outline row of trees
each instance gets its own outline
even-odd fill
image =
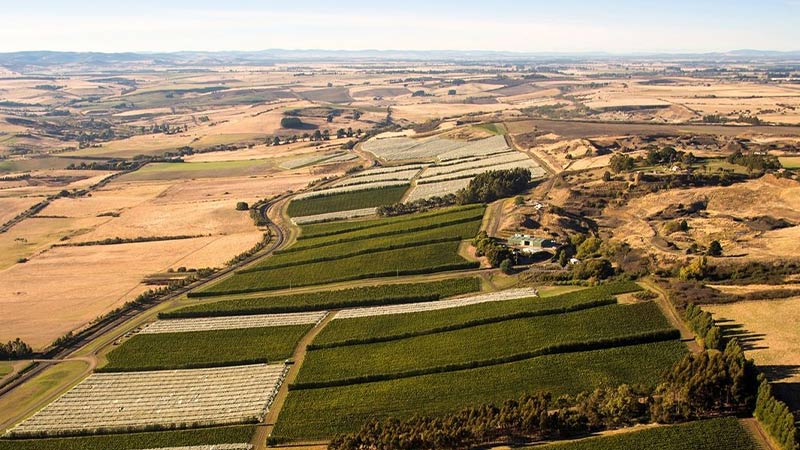
[[[550,394],[542,393],[524,396],[517,400],[507,400],[501,406],[485,405],[468,408],[456,413],[435,417],[416,417],[403,421],[392,419],[383,422],[372,421],[354,433],[337,436],[328,447],[335,450],[354,450],[384,448],[403,450],[422,449],[463,449],[502,441],[525,440],[561,439],[591,432],[651,422],[670,423],[737,413],[748,410],[755,404],[756,377],[752,362],[746,360],[738,343],[733,339],[723,352],[706,352],[688,355],[669,370],[663,382],[654,390],[624,385],[553,399]],[[774,410],[765,399],[762,408],[763,412]],[[782,421],[789,420],[781,414]]]
[[[773,395],[771,386],[764,376],[759,376],[760,382],[754,415],[776,441],[782,450],[797,450],[800,446],[798,443],[798,434],[794,416],[786,404],[776,399]]]
[[[688,303],[685,313],[685,321],[707,349],[720,349],[722,344],[722,334],[721,330],[716,324],[711,314],[692,303]]]
[[[404,203],[397,203],[390,205],[381,206],[377,208],[378,215],[386,217],[396,216],[420,212],[452,205],[456,203],[456,196],[453,194],[447,194],[443,196],[436,196],[425,199],[419,199],[412,202]]]
[[[4,344],[0,343],[0,360],[15,360],[29,358],[33,353],[32,348],[26,343],[19,338],[15,339]]]

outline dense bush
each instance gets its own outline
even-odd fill
[[[511,197],[525,191],[528,187],[531,181],[531,173],[529,169],[521,168],[514,168],[514,169],[490,171],[480,174],[473,178],[467,187],[459,191],[456,195],[458,204],[483,203],[489,203],[501,198]]]
[[[14,360],[25,359],[32,356],[33,352],[30,346],[19,338],[15,339],[4,344],[0,343],[0,360]]]
[[[797,450],[800,446],[798,439],[797,429],[794,416],[786,404],[778,400],[773,396],[771,386],[764,376],[760,376],[760,382],[754,415],[772,437],[778,444],[782,450]]]

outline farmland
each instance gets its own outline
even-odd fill
[[[202,296],[232,294],[262,291],[361,279],[413,274],[418,274],[460,269],[477,268],[477,263],[468,262],[457,255],[460,242],[445,242],[419,246],[409,249],[390,250],[349,257],[329,262],[308,263],[303,265],[239,274],[224,280],[198,292]]]
[[[320,310],[359,306],[409,303],[434,300],[479,291],[481,282],[476,278],[456,278],[442,281],[407,284],[393,284],[318,292],[305,294],[281,295],[269,297],[241,298],[189,306],[173,312],[162,313],[162,317],[212,317],[243,314],[257,314]]]
[[[298,341],[313,325],[304,325],[282,326],[205,331],[162,333],[139,333],[108,354],[108,364],[103,367],[103,371],[125,371],[179,369],[198,367],[226,366],[258,362],[276,362],[283,361],[291,355]]]
[[[39,439],[24,439],[6,440],[0,439],[0,450],[106,450],[110,449],[129,450],[135,450],[143,448],[180,447],[186,446],[206,445],[249,442],[255,431],[255,426],[251,425],[234,426],[188,430],[166,431],[79,437]]]
[[[628,286],[619,283],[618,288],[607,289],[603,288],[594,288],[542,299],[527,297],[440,310],[394,315],[374,315],[344,320],[333,320],[317,337],[315,344],[324,345],[348,340],[375,339],[412,334],[419,334],[480,320],[504,319],[516,314],[551,314],[613,302],[612,294],[639,289],[636,285]],[[346,311],[340,313],[346,317]]]
[[[628,335],[640,335],[669,329],[668,323],[661,315],[656,305],[652,303],[625,306],[615,305],[602,306],[581,311],[539,317],[516,319],[386,342],[345,346],[328,349],[313,350],[308,355],[299,376],[298,384],[346,379],[367,378],[374,375],[401,374],[417,370],[425,371],[437,367],[455,366],[476,361],[488,361],[574,342],[589,342],[617,338]],[[479,346],[469,344],[479,342]],[[358,364],[351,364],[356,359]]]
[[[652,385],[658,380],[662,371],[680,358],[685,352],[685,347],[678,340],[584,352],[544,356],[527,360],[488,367],[393,380],[338,387],[291,391],[290,396],[280,415],[274,435],[291,439],[326,439],[337,433],[355,430],[369,419],[393,417],[406,418],[416,414],[433,414],[453,411],[468,405],[501,402],[525,392],[549,391],[556,395],[573,394],[602,385],[617,385],[622,383]]]
[[[391,204],[399,202],[409,187],[405,182],[383,182],[386,186],[379,186],[367,184],[343,187],[338,191],[292,201],[288,210],[289,215],[296,217],[307,216],[343,211],[355,210]]]
[[[14,428],[11,433],[16,437],[33,436],[40,437],[56,434],[95,434],[100,429],[112,431],[136,431],[159,426],[168,428],[192,425],[224,425],[251,422],[263,415],[272,395],[282,379],[284,368],[283,364],[275,365],[258,364],[237,367],[189,370],[93,374],[66,394]],[[162,413],[155,417],[151,413],[157,408]]]
[[[701,421],[684,424],[652,428],[611,436],[588,439],[576,442],[538,446],[534,448],[544,450],[612,450],[621,449],[652,450],[685,450],[708,449],[745,450],[756,450],[760,448],[748,433],[735,418],[724,418]]]

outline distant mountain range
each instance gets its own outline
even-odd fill
[[[65,65],[100,66],[108,67],[126,63],[181,66],[259,65],[288,62],[341,61],[464,61],[545,62],[601,60],[617,59],[622,60],[684,60],[729,62],[762,60],[783,61],[800,61],[800,50],[788,52],[743,49],[726,52],[700,53],[637,53],[621,54],[598,52],[572,53],[544,52],[523,53],[519,52],[481,51],[352,50],[301,50],[269,49],[260,51],[234,51],[212,52],[186,51],[165,53],[133,52],[119,53],[28,51],[8,53],[0,53],[0,65],[15,70],[26,68],[59,66]]]

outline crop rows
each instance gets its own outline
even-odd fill
[[[252,444],[240,443],[242,444],[222,444],[206,445],[196,446],[174,447],[165,447],[154,449],[147,449],[150,450],[250,450],[253,448]]]
[[[409,170],[383,173],[362,176],[354,178],[348,178],[335,183],[335,186],[351,186],[390,181],[409,181],[420,172],[419,168]]]
[[[388,187],[403,186],[408,185],[408,181],[387,181],[383,182],[377,182],[366,184],[362,184],[351,186],[336,187],[302,193],[294,197],[293,201],[330,196],[343,193],[376,189],[381,188]]]
[[[432,138],[424,140],[417,140],[406,138],[390,138],[386,139],[368,141],[363,145],[363,149],[374,154],[379,158],[391,161],[410,160],[423,160],[432,159],[441,154],[449,152],[463,146],[463,142],[439,138]]]
[[[473,178],[482,173],[492,170],[505,170],[517,168],[526,168],[530,170],[532,178],[536,178],[544,175],[544,171],[537,163],[530,159],[526,158],[525,159],[501,164],[496,164],[490,167],[480,167],[471,169],[467,169],[452,173],[447,173],[418,180],[418,184],[425,184],[464,178]]]
[[[291,201],[287,211],[290,216],[295,217],[314,215],[334,212],[376,207],[396,203],[401,200],[408,188],[409,184],[406,180],[402,182],[384,182],[334,188],[301,194],[302,198],[296,198]]]
[[[478,156],[487,156],[510,150],[503,136],[495,136],[489,138],[473,141],[456,149],[440,154],[438,160],[445,161]]]
[[[464,162],[441,166],[433,166],[426,169],[421,175],[421,179],[432,177],[439,175],[450,174],[466,170],[479,168],[519,161],[529,160],[528,156],[522,153],[513,151],[508,152],[481,159],[475,159]]]
[[[470,405],[500,403],[510,398],[517,398],[524,393],[551,392],[554,397],[595,389],[600,386],[617,386],[624,383],[652,386],[658,382],[663,371],[682,358],[686,351],[685,346],[677,340],[573,353],[549,355],[515,362],[474,369],[432,374],[400,379],[335,387],[291,391],[274,431],[273,436],[290,439],[325,439],[337,433],[356,431],[369,420],[391,418],[405,419],[415,415],[433,415],[456,411]],[[480,345],[479,341],[469,345]]]
[[[73,434],[94,434],[100,431],[131,431],[160,427],[171,427],[233,424],[259,420],[266,411],[285,375],[285,365],[259,365],[206,369],[126,373],[95,373],[11,431],[14,436],[33,436]]]
[[[232,315],[269,313],[299,311],[310,311],[368,305],[396,304],[438,300],[442,298],[480,291],[480,282],[476,277],[447,279],[439,281],[408,284],[391,284],[299,294],[267,297],[245,298],[200,304],[183,308],[177,311],[159,314],[161,318],[206,317],[214,317]]]
[[[356,228],[352,230],[344,230],[336,233],[301,239],[294,245],[288,249],[276,253],[281,254],[310,249],[316,249],[323,246],[369,239],[415,233],[467,222],[482,220],[484,213],[484,207],[470,208],[450,210],[445,214],[435,214],[414,216],[403,220],[383,219],[378,220],[378,225],[365,228]]]
[[[306,225],[302,227],[302,233],[298,240],[303,240],[311,238],[325,237],[348,232],[360,231],[372,228],[394,224],[411,222],[458,213],[462,211],[475,210],[483,210],[483,206],[479,205],[468,205],[466,206],[454,207],[410,215],[368,220],[362,220],[351,222],[347,222],[325,223]]]
[[[371,278],[429,273],[474,268],[478,267],[477,263],[466,261],[458,255],[459,241],[452,241],[366,254],[340,259],[238,274],[223,280],[204,290],[193,293],[193,296],[229,295],[270,290]]]
[[[277,254],[265,259],[257,264],[237,272],[244,273],[264,270],[274,268],[305,264],[324,261],[340,260],[354,256],[404,248],[409,248],[437,243],[459,241],[470,238],[478,232],[481,223],[479,219],[473,220],[465,219],[458,223],[432,228],[410,233],[376,237],[371,239],[349,241],[300,250]]]
[[[428,166],[428,164],[414,163],[416,164],[410,164],[394,166],[378,167],[367,169],[356,173],[350,176],[352,178],[367,177],[378,174],[383,174],[406,171],[414,169],[420,170]]]
[[[301,225],[347,219],[351,219],[375,215],[377,210],[374,206],[369,208],[365,208],[353,210],[340,211],[292,218],[292,222],[297,225]]]
[[[729,417],[693,422],[684,424],[651,428],[617,435],[587,439],[573,442],[548,445],[536,448],[542,450],[613,450],[624,449],[647,450],[693,450],[704,449],[737,450],[756,450],[760,448],[754,443],[753,439],[735,417]]]
[[[299,374],[298,383],[309,383],[397,374],[441,367],[457,367],[474,363],[479,366],[485,361],[486,365],[517,355],[535,354],[537,350],[552,347],[556,353],[570,348],[570,344],[595,343],[599,346],[616,346],[615,339],[631,336],[642,336],[645,342],[651,337],[647,334],[669,330],[670,326],[653,302],[633,305],[608,305],[568,313],[513,319],[391,341],[315,350],[309,352]],[[658,341],[669,336],[665,334],[652,337]],[[351,364],[356,359],[359,364]]]
[[[314,155],[303,157],[295,158],[281,163],[280,166],[285,169],[294,169],[324,161],[331,159],[331,158],[345,156],[340,154],[335,156],[329,155]]]
[[[108,364],[98,370],[106,372],[179,369],[228,366],[278,361],[282,361],[291,356],[299,339],[311,329],[314,324],[284,326],[170,333],[138,334],[123,343],[108,354]]]
[[[16,439],[10,440],[0,439],[0,450],[132,450],[146,448],[161,449],[163,448],[249,442],[255,431],[255,425],[239,425],[237,426],[215,427],[185,430],[177,430],[88,436],[41,439]]]
[[[364,317],[422,312],[467,306],[483,303],[535,297],[536,295],[536,290],[532,288],[520,288],[466,297],[422,303],[346,309],[337,313],[333,319],[348,319]]]
[[[253,328],[288,326],[294,325],[317,324],[328,314],[324,311],[316,312],[231,316],[227,317],[193,318],[156,321],[145,327],[139,334],[174,333]]]
[[[418,200],[431,198],[437,196],[441,197],[450,194],[455,194],[460,190],[465,188],[469,185],[470,179],[468,178],[462,178],[458,179],[439,182],[433,182],[421,184],[417,183],[413,188],[406,200],[408,202],[412,202]]]

